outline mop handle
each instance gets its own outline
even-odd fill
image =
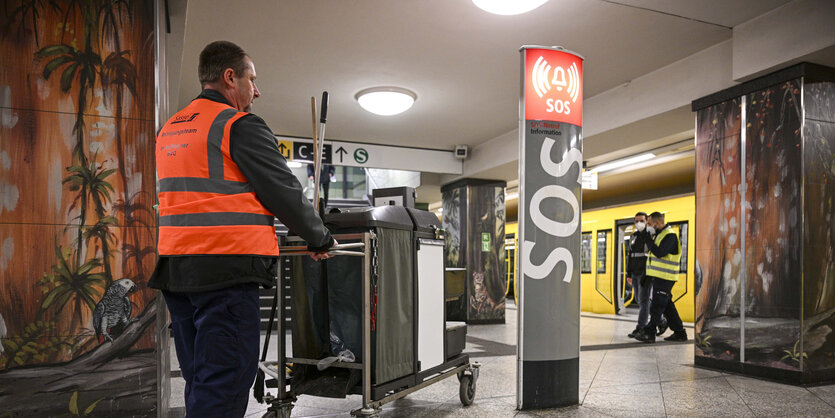
[[[315,187],[314,198],[314,207],[318,214],[319,212],[319,191],[321,172],[323,161],[323,154],[326,120],[329,95],[326,90],[322,94],[321,107],[318,134],[318,145],[316,139],[314,139],[314,145],[316,148],[314,166],[315,173],[314,178]],[[315,105],[314,107],[314,121],[315,119]]]
[[[314,153],[313,161],[314,169],[314,190],[313,205],[316,212],[318,213],[319,191],[319,172],[318,159],[319,161],[318,130],[316,108],[316,101],[315,97],[311,96],[312,129],[312,138]]]

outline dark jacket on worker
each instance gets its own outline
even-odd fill
[[[287,165],[285,159],[278,150],[276,138],[263,119],[253,114],[248,114],[234,121],[229,132],[230,153],[231,157],[255,192],[260,203],[290,229],[292,234],[298,235],[307,241],[312,250],[320,251],[332,247],[333,238],[304,195],[302,186]],[[275,256],[213,254],[205,255],[161,256],[149,283],[149,287],[174,292],[199,292],[220,289],[237,284],[256,282],[268,287],[274,284],[277,271]],[[226,99],[217,91],[206,89],[196,98],[209,100],[230,105]]]
[[[627,268],[627,276],[631,277],[634,275],[645,275],[647,258],[649,250],[649,246],[652,242],[652,239],[649,233],[645,231],[635,231],[630,238],[630,256]]]

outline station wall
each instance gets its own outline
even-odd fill
[[[155,416],[157,407],[156,292],[146,286],[155,262],[154,90],[154,2],[20,2],[6,3],[0,24],[0,52],[3,62],[0,72],[0,218],[0,332],[0,388],[0,414],[7,416],[111,415]]]

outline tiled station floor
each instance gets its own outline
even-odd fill
[[[482,363],[474,404],[464,408],[458,400],[458,381],[454,376],[383,407],[381,417],[522,417],[578,416],[599,417],[731,416],[736,417],[812,416],[835,417],[835,385],[806,388],[770,382],[693,367],[692,323],[686,328],[691,341],[684,343],[670,343],[660,340],[654,344],[637,343],[626,336],[634,327],[635,315],[581,315],[580,398],[581,405],[553,410],[519,411],[515,410],[516,368],[516,309],[510,304],[505,325],[469,326],[466,350],[474,360]],[[295,417],[348,416],[348,412],[361,406],[360,398],[334,399],[300,396],[293,411]],[[182,379],[175,376],[172,380],[172,416],[182,412]],[[252,399],[246,417],[260,417],[267,408]]]

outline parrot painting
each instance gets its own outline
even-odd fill
[[[136,321],[136,319],[131,319],[132,305],[128,295],[135,292],[137,289],[136,283],[128,279],[124,278],[116,281],[109,285],[100,301],[96,305],[93,312],[93,326],[100,343],[104,343],[106,340],[112,342],[114,338],[110,333],[113,328],[118,325],[126,326],[130,323]]]

